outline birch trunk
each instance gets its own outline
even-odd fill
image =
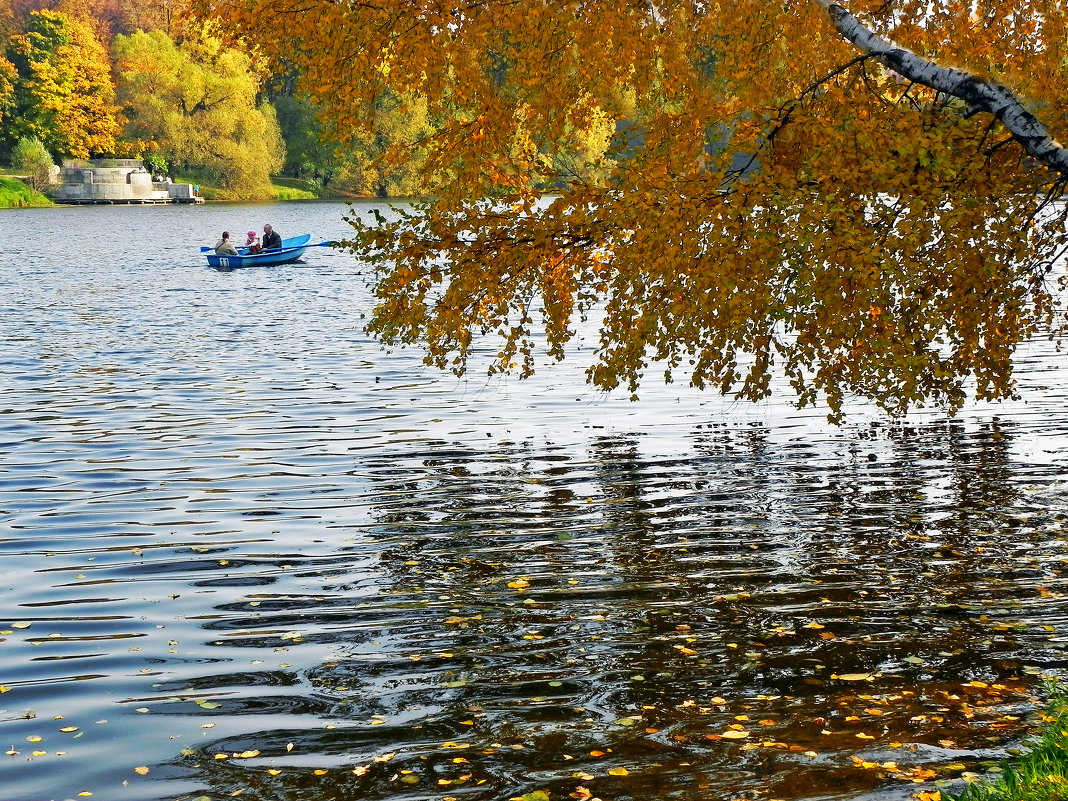
[[[1051,136],[1047,128],[1007,86],[957,69],[938,65],[878,35],[861,23],[844,8],[831,0],[816,0],[827,12],[836,30],[860,52],[872,56],[889,69],[908,80],[965,101],[969,107],[969,113],[986,112],[996,117],[1030,156],[1046,167],[1068,178],[1068,150]]]

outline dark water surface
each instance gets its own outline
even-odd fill
[[[1068,626],[1065,380],[1060,358],[1039,342],[1020,352],[1022,402],[889,423],[859,407],[842,429],[779,402],[750,408],[651,381],[639,403],[602,395],[582,385],[580,360],[546,370],[531,382],[443,376],[423,368],[415,351],[385,351],[363,333],[367,271],[350,256],[313,248],[302,265],[220,272],[208,269],[196,251],[225,228],[239,232],[271,222],[285,236],[309,230],[318,240],[346,235],[342,204],[62,209],[0,212],[0,739],[0,799],[300,799],[506,799],[541,789],[556,799],[896,799],[983,766],[1026,733],[1040,676],[1064,674]]]

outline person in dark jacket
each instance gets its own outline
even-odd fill
[[[264,234],[261,240],[261,246],[263,250],[273,249],[282,247],[282,240],[279,234],[275,232],[270,224],[266,224],[263,229]]]

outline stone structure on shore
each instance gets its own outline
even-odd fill
[[[202,203],[203,199],[194,185],[186,183],[173,183],[169,177],[153,176],[139,159],[93,159],[85,161],[64,160],[55,183],[45,191],[54,202],[61,204],[145,204]]]

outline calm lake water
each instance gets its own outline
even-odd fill
[[[1027,733],[1041,676],[1062,676],[1068,663],[1068,487],[1064,482],[1068,440],[1064,362],[1044,341],[1020,349],[1021,402],[889,422],[859,406],[841,429],[781,402],[742,407],[677,386],[646,385],[640,403],[603,395],[582,383],[584,343],[573,361],[543,370],[533,381],[487,379],[476,367],[465,381],[425,369],[416,351],[383,349],[364,333],[369,271],[350,255],[314,247],[298,265],[222,272],[207,268],[197,246],[271,222],[284,235],[345,236],[344,204],[21,210],[0,212],[0,744],[0,799],[186,799],[506,799],[543,789],[556,800],[898,799],[987,765]]]

